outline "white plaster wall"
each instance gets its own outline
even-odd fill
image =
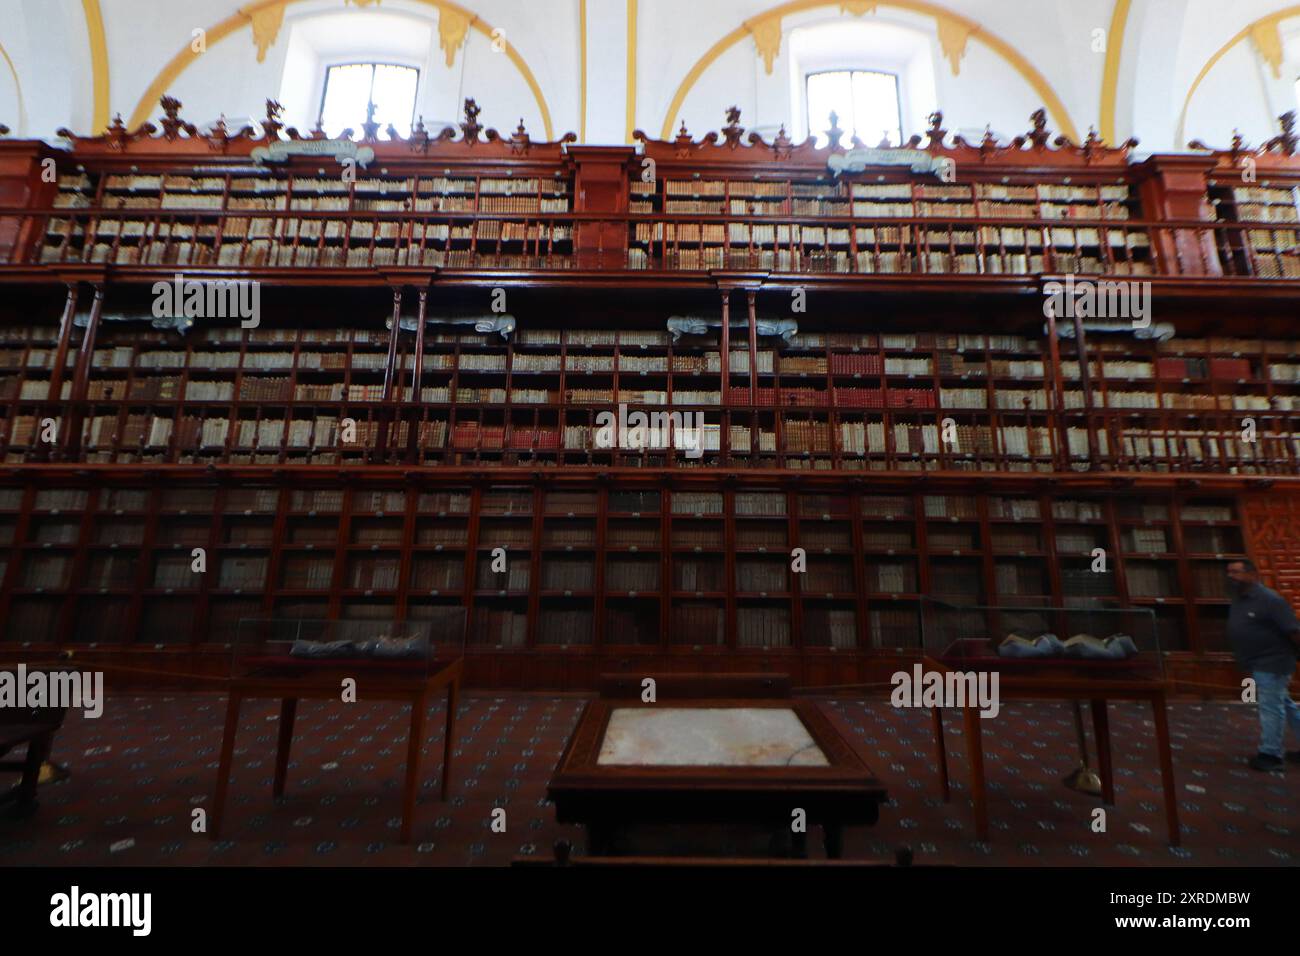
[[[1287,57],[1276,77],[1247,38],[1222,57],[1188,100],[1192,82],[1215,52],[1257,18],[1289,6],[1281,0],[1132,0],[1122,52],[1116,107],[1116,138],[1138,135],[1146,152],[1180,150],[1194,137],[1225,146],[1236,127],[1253,144],[1276,134],[1276,115],[1297,106],[1294,83],[1300,72],[1300,16],[1284,21]],[[405,16],[427,26],[418,111],[431,128],[459,120],[463,98],[473,96],[482,108],[481,122],[508,133],[521,118],[536,139],[544,135],[540,110],[523,76],[473,28],[450,70],[437,46],[437,7],[422,0],[383,0],[367,9],[344,5],[343,0],[304,0],[290,4],[278,40],[259,64],[249,27],[242,25],[185,71],[169,91],[184,101],[184,117],[202,125],[225,113],[231,122],[262,116],[266,97],[284,96],[289,123],[311,128],[319,96],[318,62],[303,74],[304,57],[292,40],[294,25],[322,14],[352,18]],[[943,110],[947,128],[977,136],[987,125],[1006,137],[1023,132],[1043,97],[975,34],[956,77],[940,50],[933,15],[883,2],[874,11],[856,19],[831,3],[785,16],[782,45],[771,74],[764,69],[751,37],[745,34],[705,71],[671,119],[673,131],[683,118],[696,137],[723,126],[726,106],[742,108],[742,125],[771,137],[781,125],[796,134],[798,86],[791,82],[789,30],[815,22],[888,23],[919,31],[929,40],[931,65],[910,64],[903,119],[906,133],[922,130],[931,102]],[[0,61],[0,120],[21,134],[51,139],[60,126],[91,132],[93,97],[88,34],[81,0],[0,0],[0,42],[14,64],[18,83]],[[1008,43],[1047,78],[1081,136],[1099,122],[1105,53],[1094,48],[1094,30],[1108,30],[1116,0],[934,0]],[[634,126],[659,136],[678,85],[714,44],[777,5],[770,0],[638,0]],[[199,27],[211,28],[237,12],[240,0],[101,0],[109,52],[110,112],[129,118],[152,81]],[[555,135],[582,129],[579,31],[581,0],[458,0],[483,22],[499,28],[531,67],[550,110]],[[587,0],[586,141],[618,144],[626,141],[628,0]]]

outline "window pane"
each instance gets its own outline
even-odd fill
[[[359,132],[366,118],[374,67],[370,64],[350,64],[328,68],[324,99],[321,117],[321,126],[330,137],[337,137],[347,127]]]
[[[901,144],[901,132],[899,128],[899,107],[897,81],[893,74],[859,71],[853,73],[853,132],[868,146],[875,146],[884,138],[894,145]]]
[[[808,116],[810,132],[817,137],[818,146],[825,145],[828,140],[824,132],[831,127],[829,116],[833,110],[838,116],[841,129],[853,121],[851,74],[847,72],[823,72],[809,75],[807,80],[808,88]]]
[[[386,65],[376,65],[372,99],[376,107],[375,118],[381,133],[391,124],[404,137],[409,135],[415,102],[419,71],[409,67]]]

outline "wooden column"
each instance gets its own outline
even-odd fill
[[[376,445],[373,456],[375,460],[383,461],[387,455],[390,421],[392,417],[394,385],[397,377],[396,372],[397,345],[400,332],[400,319],[402,300],[402,288],[396,285],[393,289],[393,310],[381,401],[381,413]]]
[[[70,281],[67,285],[68,292],[61,320],[56,351],[47,394],[48,404],[42,408],[42,418],[62,405],[61,391],[73,327],[78,296],[78,283]],[[52,456],[53,449],[44,444],[36,456],[37,460],[48,461]]]
[[[418,461],[419,453],[419,431],[423,418],[419,411],[422,407],[421,388],[424,360],[424,351],[428,288],[421,288],[418,293],[418,312],[411,388],[412,392],[409,407],[412,411],[407,447],[407,463],[414,463]]]
[[[574,211],[581,213],[603,213],[611,215],[609,220],[577,221],[574,225],[574,246],[577,269],[623,268],[626,262],[629,237],[627,223],[630,183],[630,167],[636,159],[636,151],[632,148],[569,146],[566,153],[575,164]]]
[[[61,153],[39,141],[31,140],[0,141],[0,206],[9,207],[39,208],[52,206],[57,190],[56,181],[43,175],[45,161],[53,159]],[[32,261],[37,251],[34,247],[42,241],[46,230],[46,216],[0,217],[0,263]],[[69,218],[75,214],[75,210],[68,209]]]
[[[71,392],[67,407],[69,411],[60,444],[63,449],[63,458],[74,461],[80,454],[82,424],[88,387],[88,382],[98,327],[102,313],[104,286],[97,283],[94,288],[94,296],[85,332],[78,352]]]
[[[1212,156],[1184,155],[1156,155],[1137,166],[1142,176],[1139,187],[1143,220],[1213,220],[1206,198],[1209,174],[1218,160]],[[1153,251],[1159,259],[1159,273],[1166,274],[1221,276],[1223,271],[1211,232],[1192,229],[1161,229],[1151,237]]]
[[[756,381],[758,372],[757,353],[756,314],[756,291],[747,289],[747,298],[748,336],[750,360],[750,401],[753,405],[756,401]],[[780,404],[778,395],[775,404],[779,410]]]
[[[1052,417],[1057,435],[1058,444],[1056,450],[1054,466],[1057,470],[1068,470],[1068,432],[1064,423],[1064,412],[1065,408],[1058,331],[1054,307],[1046,309],[1047,330],[1050,364],[1050,373],[1053,389],[1055,413]],[[1065,442],[1064,454],[1060,446],[1060,442]]]
[[[1076,310],[1072,320],[1075,332],[1076,351],[1080,372],[1080,376],[1084,397],[1085,427],[1088,445],[1090,469],[1097,469],[1099,462],[1099,449],[1092,418],[1093,399],[1086,347],[1085,333],[1082,319]]]

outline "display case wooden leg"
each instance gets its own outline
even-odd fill
[[[935,706],[932,710],[933,733],[940,778],[942,795],[944,802],[950,802],[951,792],[944,731],[942,709]]]
[[[410,843],[416,803],[419,776],[420,754],[423,737],[425,714],[427,699],[422,695],[412,703],[412,708],[406,767],[406,777],[403,800],[403,810],[400,841],[404,844]]]
[[[448,685],[444,737],[442,776],[440,794],[440,800],[447,801],[452,768],[452,755],[453,749],[456,711],[458,704],[458,681],[454,680]]]
[[[1103,802],[1109,806],[1113,806],[1115,801],[1112,752],[1109,728],[1107,700],[1103,698],[1092,698],[1090,704],[1094,726],[1094,732],[1098,761],[1098,771],[1101,781]]]
[[[1178,795],[1175,782],[1165,699],[1163,694],[1152,698],[1153,713],[1159,753],[1166,816],[1170,846],[1180,846],[1181,836],[1177,805]]]
[[[214,840],[219,837],[224,815],[227,798],[234,746],[238,728],[241,703],[241,697],[233,691],[229,697],[222,746],[219,762],[216,793],[211,818],[209,822],[209,838]]]
[[[278,799],[284,792],[296,714],[297,698],[284,698],[281,703],[280,719],[273,789],[273,795]]]
[[[987,842],[989,836],[989,827],[984,764],[979,712],[974,708],[962,707],[967,741],[967,750],[971,774],[973,806],[978,840]]]

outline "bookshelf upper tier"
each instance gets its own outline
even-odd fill
[[[1133,140],[1112,148],[1091,133],[1081,145],[1049,133],[1041,110],[1026,133],[1002,144],[989,134],[976,144],[948,134],[936,112],[925,134],[900,145],[869,148],[832,127],[826,146],[745,132],[733,107],[724,128],[697,141],[684,129],[670,142],[635,133],[638,147],[579,147],[570,133],[557,142],[534,143],[521,125],[508,137],[479,125],[477,105],[467,99],[464,122],[433,135],[420,123],[406,139],[368,122],[359,140],[285,128],[272,101],[259,135],[250,126],[233,133],[223,122],[204,132],[179,117],[180,102],[164,97],[161,125],[128,130],[118,120],[103,136],[81,137],[62,131],[70,150],[22,141],[1,142],[0,275],[39,281],[83,266],[128,278],[181,268],[347,282],[379,278],[388,270],[556,273],[626,272],[665,279],[732,271],[794,276],[984,277],[993,284],[1046,275],[1292,279],[1300,276],[1300,168],[1288,113],[1280,136],[1254,151],[1237,140],[1229,150],[1132,160]]]

